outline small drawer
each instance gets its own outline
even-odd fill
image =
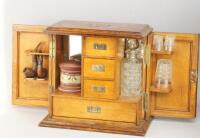
[[[101,59],[84,58],[83,64],[84,68],[83,71],[84,69],[84,77],[92,78],[103,79],[114,79],[115,65],[115,60]]]
[[[84,51],[85,49],[84,54],[85,56],[100,57],[115,57],[116,53],[116,48],[118,43],[118,39],[117,38],[113,38],[97,37],[86,37],[83,39],[84,43]]]
[[[138,123],[140,115],[137,113],[141,113],[140,108],[137,108],[138,106],[141,102],[135,103],[117,102],[103,101],[90,100],[81,98],[77,98],[57,97],[53,97],[53,116],[58,117],[69,117],[73,118],[92,119],[104,120],[113,121],[120,121],[125,122]]]
[[[107,81],[91,80],[84,80],[84,97],[95,98],[112,99],[117,99],[119,94],[118,95],[118,91],[115,91],[115,82],[113,81]]]

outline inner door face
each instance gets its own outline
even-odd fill
[[[151,50],[151,57],[147,72],[148,74],[148,80],[147,78],[148,83],[147,90],[150,96],[150,114],[153,116],[169,117],[182,118],[194,118],[196,113],[196,100],[197,78],[197,74],[198,52],[198,35],[190,34],[165,33],[164,33],[152,33],[149,38],[148,42]],[[155,76],[160,73],[156,74],[156,69],[158,73],[159,72],[157,66],[159,59],[167,59],[171,62],[172,66],[171,77],[171,83],[169,83],[168,87],[164,88],[158,85],[158,80]],[[172,36],[175,38],[173,48],[174,49],[170,52],[164,50],[158,51],[156,50],[155,41],[157,36],[163,36],[163,47],[165,47],[165,42],[167,38],[166,36]]]
[[[44,26],[40,26],[20,25],[14,25],[13,28],[13,104],[19,105],[38,106],[47,106],[48,100],[48,89],[49,75],[48,71],[49,65],[49,38],[48,34],[45,34],[44,31],[47,28]],[[33,75],[33,64],[37,64],[37,74]],[[39,71],[40,75],[39,77],[38,73]],[[34,61],[33,57],[35,57]],[[40,62],[40,66],[39,68],[39,64]]]

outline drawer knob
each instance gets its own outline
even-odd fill
[[[97,106],[87,106],[87,112],[92,113],[101,113],[101,107]]]
[[[102,43],[98,44],[100,43],[94,43],[93,46],[94,49],[97,50],[106,50],[107,49],[107,45]]]

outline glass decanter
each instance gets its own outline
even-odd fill
[[[127,48],[125,52],[125,58],[124,58],[122,63],[121,82],[121,95],[124,96],[136,96],[140,95],[142,86],[142,66],[143,60],[141,59],[143,52],[140,46],[139,47],[139,43],[137,40],[131,39],[132,40],[128,40],[127,44]]]

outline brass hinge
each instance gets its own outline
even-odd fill
[[[55,88],[51,85],[49,85],[48,88],[49,93],[53,93],[54,89]]]
[[[55,36],[51,36],[50,46],[49,53],[49,57],[52,59],[56,58],[55,57],[55,50],[56,44],[56,40]]]
[[[144,51],[144,64],[145,64],[149,65],[150,61],[150,59],[151,53],[150,54],[151,50],[150,52],[150,47],[149,46],[145,46]]]
[[[51,39],[49,46],[49,58],[52,59],[52,41]]]
[[[145,113],[148,109],[148,104],[149,100],[148,102],[149,94],[148,92],[144,92],[143,94],[144,102],[143,107],[144,105],[143,109],[144,107],[144,111]]]
[[[196,83],[197,83],[198,77],[197,70],[193,69],[192,69],[190,74],[190,78],[191,82]]]
[[[56,53],[55,54],[56,51],[56,37],[57,36],[53,35],[52,40],[52,57],[54,60]]]

